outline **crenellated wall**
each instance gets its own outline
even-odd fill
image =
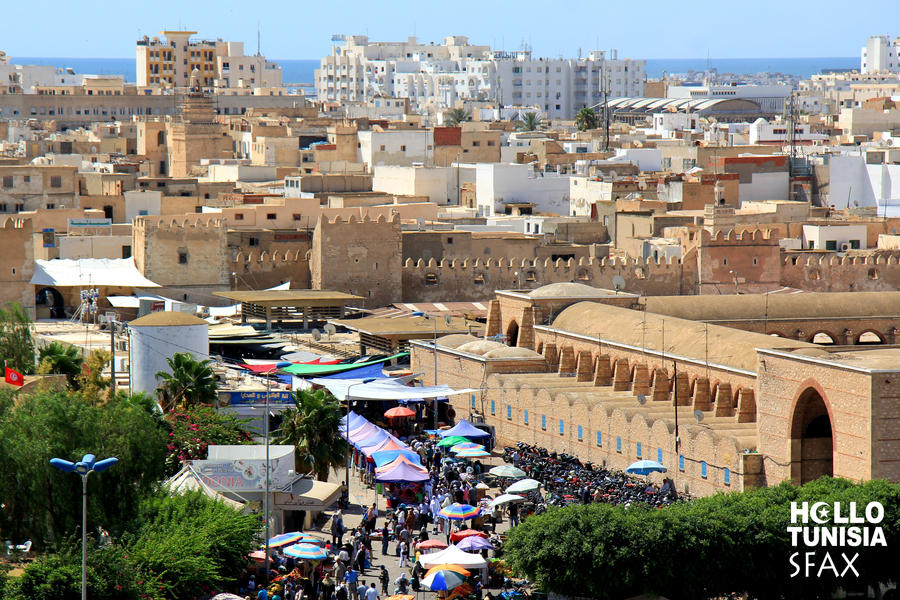
[[[231,283],[231,257],[227,247],[227,221],[218,217],[197,218],[137,217],[133,225],[133,254],[136,267],[147,278],[161,285],[169,285],[187,288],[198,288],[214,290],[227,289]]]
[[[560,282],[576,282],[607,289],[616,289],[615,277],[621,277],[625,283],[623,290],[642,295],[677,295],[691,292],[691,282],[696,281],[696,261],[687,259],[683,261],[672,259],[668,262],[662,261],[631,259],[584,258],[577,260],[523,259],[517,260],[476,258],[471,260],[406,260],[402,268],[403,302],[437,302],[451,298],[460,301],[490,301],[496,289],[534,289],[548,284]]]
[[[781,279],[782,285],[817,292],[876,291],[893,291],[900,290],[900,261],[895,255],[858,257],[848,256],[841,257],[833,256],[813,256],[795,255],[784,258],[781,265]]]
[[[252,251],[245,253],[240,251],[235,254],[230,264],[231,272],[236,274],[235,289],[264,289],[278,285],[289,280],[293,289],[304,289],[310,287],[309,252],[305,247],[301,249],[269,252],[263,250],[258,252]]]

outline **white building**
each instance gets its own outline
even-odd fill
[[[385,129],[377,128],[358,132],[359,147],[357,162],[364,163],[368,171],[372,171],[373,167],[380,165],[412,166],[416,163],[427,165],[433,163],[434,143],[433,130],[417,129]]]
[[[729,98],[750,100],[759,104],[763,112],[772,114],[783,113],[786,99],[790,97],[793,89],[791,85],[763,85],[750,84],[746,85],[704,85],[700,86],[686,85],[668,87],[667,97],[672,98],[709,99],[724,99]]]
[[[891,40],[887,35],[870,36],[861,51],[860,72],[864,74],[883,72],[900,72],[900,37]]]
[[[474,169],[472,165],[464,165],[444,167],[407,166],[375,165],[372,186],[373,191],[399,195],[416,196],[427,196],[429,201],[439,204],[457,204],[461,186],[474,181]]]
[[[559,215],[567,215],[569,207],[570,177],[551,174],[535,173],[531,165],[500,163],[478,163],[475,167],[476,207],[479,216],[492,216],[517,212],[521,214],[530,214],[537,213]]]
[[[866,249],[867,229],[866,225],[851,225],[803,225],[802,229],[803,233],[802,248],[810,250],[824,250],[840,252],[845,252],[852,249]]]
[[[77,74],[70,68],[59,68],[47,65],[19,65],[10,63],[5,53],[0,51],[0,93],[12,93],[35,94],[38,87],[82,85],[86,75]]]
[[[603,78],[610,97],[642,96],[645,79],[645,61],[618,58],[614,50],[609,58],[603,51],[592,51],[587,58],[569,59],[534,58],[529,50],[513,52],[492,51],[489,46],[470,45],[466,36],[448,36],[442,45],[422,44],[413,36],[405,42],[369,42],[368,36],[348,36],[321,61],[321,68],[316,71],[316,86],[319,99],[330,101],[364,101],[376,95],[408,98],[412,111],[431,112],[454,106],[456,102],[469,100],[492,101],[502,105],[537,105],[550,118],[572,118],[580,108],[602,102]]]
[[[749,145],[766,144],[775,144],[782,145],[789,144],[791,140],[789,125],[782,121],[770,122],[760,117],[748,127]],[[829,141],[829,136],[810,132],[810,124],[800,123],[794,123],[794,141],[798,144],[806,144],[823,143]]]

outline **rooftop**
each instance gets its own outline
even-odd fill
[[[341,292],[325,290],[263,290],[261,291],[239,291],[215,292],[215,295],[227,298],[238,302],[268,306],[307,305],[338,304],[362,300],[361,297]]]

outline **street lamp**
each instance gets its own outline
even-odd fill
[[[349,428],[349,413],[350,391],[354,386],[373,382],[377,378],[364,378],[361,381],[348,385],[344,395],[345,407],[345,413],[346,433],[348,446],[348,450],[345,471],[345,484],[349,503],[349,484],[350,460],[351,451],[350,451]]]
[[[61,458],[51,458],[50,464],[64,472],[74,472],[82,477],[82,482],[82,592],[81,596],[83,600],[87,599],[86,588],[86,531],[87,521],[86,517],[87,505],[87,483],[89,475],[93,472],[100,472],[118,463],[118,458],[112,457],[96,461],[94,454],[85,454],[80,461],[76,463]]]
[[[291,365],[291,362],[278,362],[271,368],[263,373],[266,377],[266,388],[264,422],[265,458],[265,484],[264,507],[265,531],[265,576],[264,580],[265,586],[268,589],[269,577],[270,555],[269,539],[270,537],[269,516],[270,510],[270,470],[269,447],[269,420],[270,414],[269,407],[270,385],[270,375],[277,370]]]

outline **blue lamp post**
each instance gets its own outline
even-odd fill
[[[269,518],[270,508],[270,469],[269,446],[269,422],[270,412],[269,407],[270,385],[271,380],[270,375],[278,370],[292,365],[294,363],[288,362],[278,362],[271,368],[263,373],[266,377],[265,413],[264,418],[265,460],[265,486],[264,507],[265,529],[265,571],[264,584],[267,589],[269,583],[270,549],[269,544],[270,532]]]
[[[80,461],[74,463],[70,461],[58,458],[52,458],[49,463],[64,472],[73,472],[81,476],[82,482],[82,552],[82,600],[86,600],[87,596],[86,591],[86,529],[87,523],[86,519],[87,505],[87,483],[89,475],[93,472],[101,472],[118,463],[118,458],[112,457],[97,461],[93,454],[85,454]]]

